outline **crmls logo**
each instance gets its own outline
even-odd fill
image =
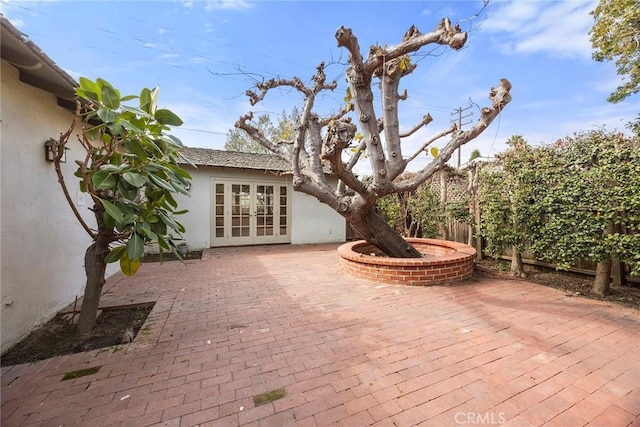
[[[505,421],[504,413],[501,412],[496,414],[492,412],[481,413],[467,412],[459,412],[455,414],[455,420],[456,424],[461,425],[499,425],[504,423]]]

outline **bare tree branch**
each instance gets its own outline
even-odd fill
[[[510,90],[512,86],[508,80],[503,78],[497,87],[492,87],[488,98],[493,101],[491,107],[484,107],[481,111],[481,117],[472,128],[467,131],[459,131],[454,133],[451,139],[443,149],[435,160],[424,168],[413,178],[396,185],[396,191],[403,192],[408,191],[412,191],[422,182],[428,177],[444,167],[445,163],[449,160],[457,148],[476,137],[486,129],[502,110],[511,100]]]
[[[421,34],[417,28],[413,25],[405,34],[403,42],[395,46],[384,49],[380,47],[370,50],[370,54],[364,66],[364,73],[370,75],[386,61],[389,61],[398,57],[418,50],[426,45],[435,43],[442,45],[447,45],[453,49],[458,50],[462,48],[466,42],[467,38],[467,32],[462,32],[458,24],[452,27],[448,18],[444,18],[431,33]]]
[[[405,161],[408,163],[415,159],[418,155],[422,153],[430,144],[439,139],[457,130],[457,126],[455,122],[452,123],[450,128],[437,134],[428,140],[410,157]]]
[[[56,174],[64,195],[73,213],[83,228],[94,241],[98,236],[91,229],[80,214],[75,205],[71,197],[65,182],[63,173],[62,173],[60,164],[66,149],[66,145],[72,133],[75,128],[77,119],[80,113],[80,104],[77,102],[76,109],[76,114],[73,119],[69,129],[65,133],[61,134],[58,141],[52,140],[52,141],[57,147],[57,151],[54,157],[53,161]]]
[[[430,114],[424,115],[422,121],[415,126],[410,130],[406,132],[399,134],[400,138],[405,138],[411,135],[416,132],[423,127],[427,125],[433,121],[433,119]]]
[[[265,137],[257,128],[253,126],[250,122],[253,118],[253,112],[250,112],[239,118],[234,125],[239,128],[244,130],[252,138],[257,141],[276,155],[285,161],[290,162],[291,160],[288,155],[287,155],[280,150],[278,146]]]

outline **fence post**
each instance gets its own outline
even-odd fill
[[[447,194],[447,185],[448,171],[445,167],[439,171],[440,185],[440,201],[441,207],[444,211],[443,214],[443,218],[440,222],[440,233],[443,240],[449,240],[448,219],[448,215],[446,214]]]

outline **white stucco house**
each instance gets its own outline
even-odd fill
[[[192,176],[191,197],[179,197],[178,204],[190,211],[181,220],[187,230],[184,237],[190,248],[201,248],[244,245],[289,243],[296,244],[342,242],[346,240],[346,222],[344,218],[315,198],[292,190],[290,166],[275,155],[255,154],[186,147],[181,152],[198,168],[184,166]]]
[[[74,88],[77,83],[3,17],[1,21],[1,84],[0,205],[0,300],[1,348],[3,352],[29,333],[33,328],[51,319],[58,311],[83,293],[85,283],[84,252],[92,241],[76,220],[64,197],[55,175],[53,164],[45,159],[45,142],[69,128],[75,108]],[[75,142],[67,153],[67,162],[61,167],[66,181],[71,183],[71,195],[88,219],[92,218],[73,175],[77,168],[72,159],[82,156],[82,148]]]
[[[6,19],[1,17],[1,90],[0,200],[0,278],[1,350],[2,354],[36,327],[48,321],[60,310],[83,294],[85,282],[84,253],[92,241],[72,214],[57,181],[52,163],[45,159],[45,142],[68,129],[75,109],[74,80]],[[346,241],[346,224],[345,219],[312,197],[293,191],[287,165],[274,156],[230,152],[197,148],[185,148],[183,152],[197,167],[186,166],[193,178],[189,197],[178,196],[179,206],[190,211],[179,219],[186,227],[185,239],[190,248],[198,249],[222,246],[265,244],[302,244]],[[62,171],[71,192],[71,198],[90,225],[94,217],[89,210],[90,199],[80,192],[76,184],[74,159],[84,158],[84,151],[73,136]],[[110,264],[107,275],[117,273],[117,264]]]

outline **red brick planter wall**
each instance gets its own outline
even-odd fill
[[[346,273],[359,278],[391,284],[412,285],[418,286],[448,284],[469,279],[473,273],[476,253],[474,248],[464,244],[443,240],[407,238],[406,241],[412,244],[417,250],[426,255],[424,258],[391,258],[384,255],[376,248],[365,241],[357,241],[344,244],[338,248],[338,253],[341,258],[340,263],[342,268]]]

